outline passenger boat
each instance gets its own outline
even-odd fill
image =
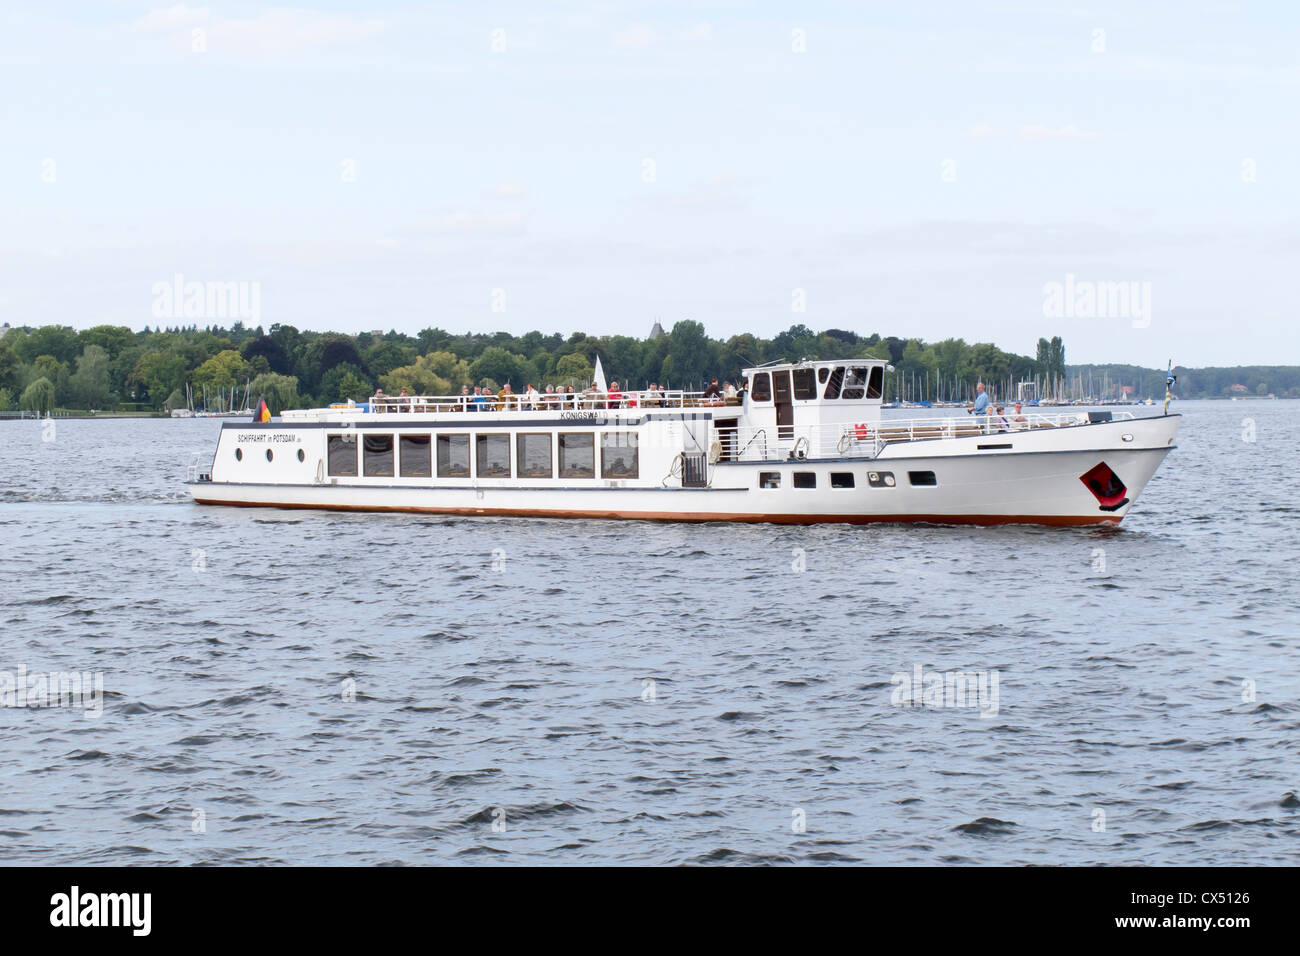
[[[682,390],[505,397],[478,411],[469,396],[406,396],[341,407],[286,411],[278,421],[223,423],[214,455],[191,460],[189,489],[198,504],[454,514],[795,523],[842,522],[1024,523],[1054,525],[1117,524],[1123,519],[1174,444],[1180,416],[1107,411],[882,420],[885,361],[859,359],[774,364],[747,369],[740,395],[730,400]]]

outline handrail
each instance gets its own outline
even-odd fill
[[[654,391],[647,390],[607,391],[588,390],[572,393],[522,393],[440,396],[373,396],[368,402],[330,405],[328,411],[355,410],[362,413],[381,414],[406,413],[447,413],[495,411],[585,411],[651,408],[706,408],[742,405],[740,398],[707,397],[704,392],[659,389]]]

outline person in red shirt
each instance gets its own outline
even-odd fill
[[[621,408],[621,403],[622,395],[619,389],[619,385],[617,381],[613,381],[610,385],[609,390],[607,394],[608,398],[608,408],[613,409]]]

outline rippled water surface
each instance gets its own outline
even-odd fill
[[[182,487],[188,451],[213,447],[217,421],[114,421],[0,422],[0,672],[95,671],[104,675],[104,713],[96,719],[72,709],[1,708],[0,842],[5,863],[867,862],[872,863],[1295,863],[1300,856],[1300,719],[1298,402],[1186,403],[1179,443],[1120,530],[876,526],[800,528],[342,514],[195,507]],[[895,705],[892,675],[916,668],[998,673],[998,710]],[[1243,441],[1245,417],[1255,421],[1255,442]]]

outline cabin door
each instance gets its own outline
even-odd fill
[[[773,390],[773,399],[776,413],[777,433],[778,440],[789,440],[793,438],[793,408],[790,375],[788,370],[772,372]]]

